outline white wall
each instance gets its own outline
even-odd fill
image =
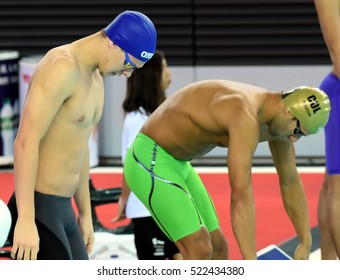
[[[277,91],[287,90],[297,86],[305,85],[312,86],[318,86],[323,78],[330,70],[330,66],[323,66],[223,66],[201,67],[170,67],[172,74],[172,84],[166,93],[170,95],[180,88],[192,82],[207,79],[226,79],[249,83]],[[106,157],[121,157],[121,135],[123,119],[123,113],[121,107],[124,97],[126,89],[126,77],[111,77],[105,79],[105,90],[106,98],[103,116],[99,126],[99,156]],[[301,138],[296,144],[296,152],[297,156],[324,156],[324,143],[323,132],[315,135]],[[269,156],[270,154],[266,143],[260,143],[254,156]],[[226,150],[222,148],[216,148],[206,156],[226,156]]]

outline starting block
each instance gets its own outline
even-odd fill
[[[270,245],[264,248],[257,252],[257,259],[260,260],[292,260],[292,257],[291,257],[281,249],[277,246],[273,244]]]

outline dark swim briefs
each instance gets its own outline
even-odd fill
[[[40,260],[84,260],[89,259],[82,236],[76,221],[76,217],[72,205],[72,198],[44,194],[37,192],[34,193],[35,205],[35,220],[39,235],[40,240],[39,245],[39,250],[37,258]],[[13,245],[13,239],[14,229],[18,216],[16,204],[15,194],[13,194],[8,203],[9,208],[12,216],[12,226],[9,235],[9,242]]]
[[[325,133],[325,140],[326,154],[325,152],[327,170],[329,175],[340,174],[340,81],[338,77],[332,73],[329,73],[324,79],[319,87],[326,92],[330,99],[331,109],[329,119],[324,129]]]

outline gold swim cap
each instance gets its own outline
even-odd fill
[[[283,92],[283,101],[285,105],[289,110],[291,114],[295,116],[299,121],[308,134],[316,134],[319,130],[325,126],[328,120],[331,107],[329,99],[326,93],[320,89],[313,87],[302,86],[293,89],[289,91]]]

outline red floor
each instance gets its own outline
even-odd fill
[[[295,236],[293,227],[284,211],[280,195],[277,175],[268,173],[253,174],[253,184],[257,214],[257,224],[256,231],[257,251],[271,244],[279,244]],[[230,259],[242,259],[231,229],[229,215],[229,207],[230,191],[227,174],[213,173],[201,173],[201,177],[212,197],[221,223],[221,227],[229,243],[229,251]],[[302,179],[305,185],[305,189],[308,200],[310,223],[312,227],[317,225],[316,212],[317,200],[322,180],[322,173],[301,173]],[[105,174],[99,173],[94,173],[91,177],[96,188],[109,188],[119,186],[122,178],[122,174],[115,174],[109,173]],[[107,204],[109,205],[98,206],[97,209],[98,216],[103,225],[109,228],[113,228],[117,226],[125,225],[126,221],[116,224],[111,224],[110,221],[116,213],[117,208],[117,204]],[[13,177],[12,173],[0,173],[0,198],[7,202],[13,190]]]
[[[281,199],[277,176],[276,174],[266,173],[253,174],[253,183],[257,215],[257,225],[256,229],[257,251],[271,244],[279,244],[295,236],[294,229],[285,213]],[[221,223],[221,227],[229,243],[229,249],[230,259],[241,259],[241,255],[231,229],[229,215],[229,207],[230,191],[227,174],[217,174],[213,173],[209,174],[203,173],[200,175],[213,199]],[[322,174],[316,173],[300,173],[305,186],[305,191],[308,199],[310,222],[311,226],[317,226],[316,210],[318,194],[321,186],[322,178]],[[97,188],[104,188],[108,187],[119,186],[121,178],[121,174],[93,174],[92,177],[94,184]],[[98,214],[103,224],[110,228],[117,226],[109,223],[116,211],[116,204],[100,206],[98,210]]]

